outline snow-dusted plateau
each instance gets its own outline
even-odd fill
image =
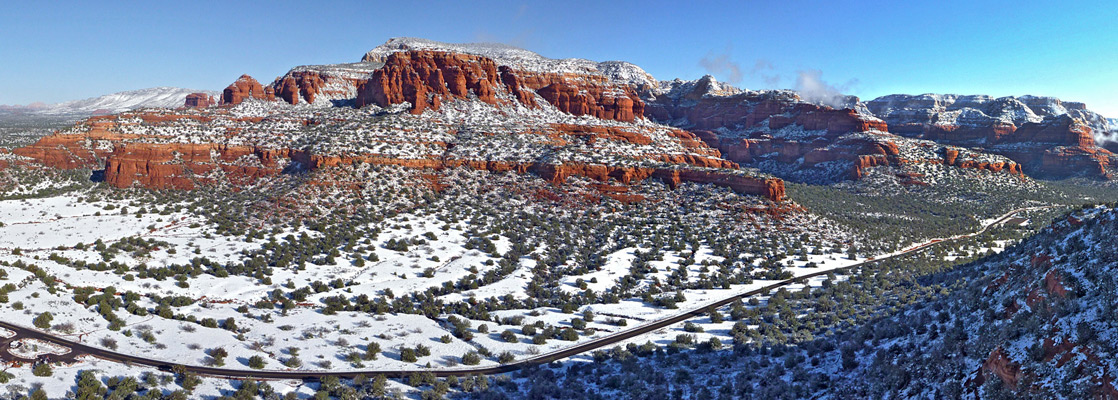
[[[13,112],[0,136],[0,398],[502,398],[696,399],[768,398],[1116,398],[1116,247],[1115,122],[1078,103],[1037,96],[892,95],[864,102],[851,96],[827,105],[788,90],[745,90],[712,79],[659,81],[630,62],[548,58],[513,47],[397,38],[371,50],[354,63],[298,66],[266,85],[245,74],[220,93],[160,87]],[[34,118],[82,114],[76,123]]]

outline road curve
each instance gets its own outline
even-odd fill
[[[278,379],[317,380],[323,377],[353,378],[358,375],[383,375],[387,377],[404,377],[419,372],[429,372],[438,377],[499,374],[547,363],[582,353],[598,349],[672,325],[707,313],[708,308],[725,306],[736,300],[767,292],[815,277],[842,270],[858,268],[866,265],[923,250],[933,246],[979,235],[1022,211],[1051,207],[1020,208],[1008,212],[976,232],[943,239],[933,239],[919,245],[885,256],[842,267],[814,272],[734,295],[673,316],[647,323],[566,348],[534,357],[497,366],[456,368],[388,370],[317,371],[297,370],[290,371],[231,369],[181,364],[120,353],[79,343],[34,329],[0,321],[0,326],[16,332],[16,338],[32,338],[54,343],[71,348],[73,353],[79,353],[110,361],[154,367],[166,371],[187,371],[202,375],[238,379]]]

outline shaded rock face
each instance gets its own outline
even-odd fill
[[[874,130],[887,131],[887,126],[885,122],[851,109],[837,109],[805,102],[793,91],[748,91],[727,95],[721,93],[734,93],[721,88],[712,78],[707,77],[694,83],[684,91],[669,93],[645,92],[644,97],[647,103],[647,116],[652,120],[694,130],[714,130],[720,128],[747,129],[759,127],[773,116],[777,117],[768,123],[771,129],[780,129],[793,124],[801,125],[808,130],[826,130],[831,134],[836,134]]]
[[[1017,382],[1021,382],[1021,366],[1011,360],[1000,347],[991,352],[979,371],[992,373],[997,379],[1001,379],[1009,389],[1017,390]],[[985,381],[985,373],[979,375],[979,384]]]
[[[371,74],[379,65],[366,63],[356,63],[354,64],[344,64],[296,67],[277,79],[269,86],[274,92],[278,99],[293,105],[304,103],[311,104],[319,103],[330,106],[352,105],[356,99],[358,87],[368,81]]]
[[[190,108],[204,108],[218,104],[215,98],[205,93],[193,93],[186,96],[184,106]]]
[[[999,309],[992,320],[966,322],[963,329],[966,333],[988,328],[992,331],[967,340],[973,343],[980,341],[994,348],[973,373],[967,384],[977,394],[988,380],[1000,381],[1018,397],[1059,397],[1052,391],[1055,383],[1083,379],[1084,383],[1075,394],[1085,398],[1111,399],[1118,395],[1114,386],[1115,372],[1108,363],[1114,359],[1111,333],[1114,329],[1112,289],[1117,279],[1113,272],[1118,253],[1109,238],[1113,237],[1118,226],[1118,214],[1110,206],[1086,209],[1058,220],[1012,250],[1008,250],[1003,259],[986,262],[995,268],[984,270],[981,281],[989,283],[971,298],[964,297],[955,301],[976,302],[975,309]],[[1062,245],[1069,242],[1084,243],[1075,249],[1067,249]],[[958,314],[967,316],[969,304]]]
[[[670,90],[657,92],[644,92],[648,117],[655,121],[694,130],[699,137],[710,146],[718,149],[726,159],[743,164],[751,164],[766,159],[788,164],[801,163],[808,168],[826,162],[843,161],[850,163],[849,179],[860,179],[865,168],[903,163],[897,146],[887,135],[877,134],[889,130],[884,122],[853,109],[835,109],[802,101],[796,93],[789,91],[736,91],[725,88],[709,76],[694,82],[673,82]],[[785,131],[804,133],[791,135],[781,134]],[[851,133],[867,133],[854,137],[846,137]]]

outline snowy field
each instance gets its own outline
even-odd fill
[[[51,312],[50,333],[118,352],[193,365],[219,365],[225,368],[318,371],[460,369],[466,354],[481,353],[477,366],[499,365],[502,353],[521,361],[705,306],[709,303],[776,283],[776,279],[753,278],[749,283],[712,288],[679,290],[683,298],[670,308],[633,298],[586,304],[565,312],[555,307],[498,310],[484,321],[443,313],[431,318],[420,314],[346,311],[324,312],[324,305],[337,296],[396,299],[492,273],[515,243],[504,234],[488,233],[467,221],[448,217],[447,212],[407,211],[357,230],[377,233],[357,241],[361,245],[300,268],[294,265],[271,269],[267,279],[246,274],[195,273],[163,277],[147,276],[141,271],[188,266],[198,258],[225,265],[238,265],[251,252],[300,237],[318,240],[324,233],[304,227],[279,226],[264,240],[218,234],[212,223],[176,204],[140,205],[132,200],[108,200],[79,193],[51,198],[0,201],[0,265],[14,289],[7,293],[10,302],[0,305],[6,321],[30,328],[45,310]],[[570,295],[608,292],[628,278],[639,256],[658,250],[636,244],[606,253],[600,266],[587,272],[558,276],[557,291]],[[661,252],[635,287],[642,290],[683,277],[683,283],[712,274],[725,259],[706,245]],[[540,258],[531,254],[517,260],[511,272],[488,284],[441,294],[437,300],[450,303],[496,298],[528,299]],[[794,277],[861,263],[867,258],[851,259],[833,239],[826,238],[770,263]],[[712,322],[709,317],[700,317],[619,343],[668,345],[686,332],[702,343],[715,337],[729,344],[733,321]],[[154,371],[83,358],[77,365],[56,367],[54,377],[40,378],[17,372],[16,387],[42,386],[53,394],[73,383],[77,369],[99,369],[113,375],[140,375]],[[121,322],[115,327],[100,311],[99,305],[75,302],[81,288],[93,288],[86,296],[100,296],[105,288],[113,288],[116,299],[136,294],[130,305],[147,311],[134,314],[121,307],[112,313]],[[272,295],[306,287],[305,296],[288,308],[273,307]],[[536,340],[534,329],[577,330],[576,338]],[[765,254],[741,254],[746,271],[765,272]],[[271,382],[278,392],[309,396],[314,391],[298,383]],[[227,381],[209,380],[194,394],[220,394],[231,390]],[[785,287],[790,292],[823,285],[826,275]],[[488,253],[470,243],[481,235],[493,244]],[[49,347],[23,341],[25,351],[48,352]],[[764,306],[767,294],[755,296],[749,307]],[[453,319],[470,331],[468,337],[459,337]],[[212,355],[219,348],[229,354],[219,363]],[[165,316],[157,315],[170,299],[176,299]],[[252,358],[261,358],[262,365],[250,366]],[[701,332],[684,329],[691,324],[701,327]],[[998,242],[993,250],[999,251],[1008,243]],[[590,353],[573,357],[590,361]],[[408,242],[405,250],[393,242]],[[405,353],[417,355],[407,361]]]

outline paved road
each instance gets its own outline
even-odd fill
[[[644,324],[553,352],[499,366],[431,369],[336,371],[318,371],[300,370],[294,371],[232,369],[176,364],[169,361],[152,359],[119,353],[83,344],[37,330],[0,321],[0,327],[15,331],[18,338],[33,338],[55,343],[71,348],[74,354],[85,354],[110,361],[155,367],[169,372],[177,366],[184,370],[203,375],[232,378],[317,380],[322,377],[333,376],[350,379],[358,375],[384,375],[388,377],[403,377],[418,372],[430,372],[437,377],[498,374],[518,370],[529,366],[540,365],[604,347],[706,314],[710,307],[721,307],[740,299],[772,291],[781,287],[804,281],[811,278],[843,270],[856,268],[918,251],[940,244],[980,235],[991,227],[1002,223],[1019,212],[1050,207],[1031,207],[1012,210],[976,232],[943,239],[935,239],[896,253],[850,265],[811,273],[731,296],[676,315]],[[0,352],[6,352],[6,346]]]

